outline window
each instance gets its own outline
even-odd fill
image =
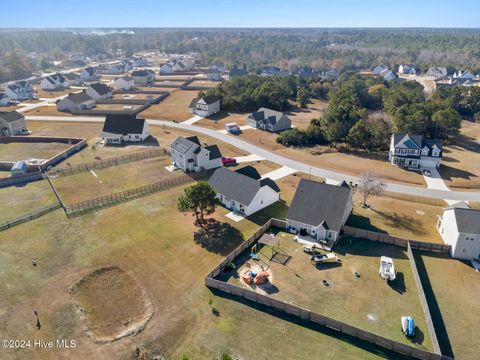
[[[433,156],[438,157],[439,155],[439,150],[438,149],[434,149],[432,153]]]
[[[474,241],[475,237],[473,234],[466,234],[465,236],[465,240],[468,241]]]
[[[467,253],[468,251],[468,249],[467,248],[463,248],[462,251],[463,253]]]

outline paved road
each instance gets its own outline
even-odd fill
[[[205,135],[230,144],[246,151],[264,158],[281,165],[298,171],[332,180],[341,181],[345,180],[355,182],[359,182],[359,177],[345,174],[313,166],[293,160],[247,142],[235,136],[202,127],[162,120],[147,119],[151,125],[164,126],[190,131]],[[480,201],[480,192],[468,192],[452,191],[436,189],[429,189],[424,187],[385,182],[385,190],[409,195],[463,201]],[[104,117],[90,117],[82,116],[65,117],[43,116],[27,116],[26,120],[55,121],[89,122],[96,123],[104,121]]]

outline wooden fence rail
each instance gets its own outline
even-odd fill
[[[14,226],[30,221],[48,213],[58,209],[61,207],[60,203],[56,203],[49,206],[38,209],[26,214],[16,218],[7,221],[0,224],[0,231],[6,230]]]

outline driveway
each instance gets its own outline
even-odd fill
[[[436,168],[426,168],[422,169],[422,174],[424,169],[430,171],[431,175],[430,176],[424,175],[423,174],[428,189],[432,189],[446,191],[450,192],[450,190],[441,177],[440,173],[439,172]],[[443,199],[448,205],[453,205],[453,204],[458,202],[458,200],[450,200],[448,197]]]

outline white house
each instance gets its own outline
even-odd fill
[[[128,91],[135,87],[134,79],[130,76],[126,75],[128,76],[123,76],[116,79],[115,78],[114,85],[114,90],[119,90]]]
[[[290,207],[287,212],[286,219],[286,227],[289,232],[318,241],[328,242],[330,248],[336,242],[342,228],[352,211],[352,203],[353,193],[350,187],[344,182],[340,185],[333,185],[301,179],[299,183]]]
[[[197,98],[193,99],[189,106],[189,111],[194,114],[204,117],[207,117],[220,111],[220,98],[214,95],[208,95],[203,98],[199,99]]]
[[[99,76],[97,73],[95,68],[91,67],[87,67],[83,69],[82,69],[80,73],[80,75],[83,81],[90,81],[95,80],[99,78]]]
[[[143,141],[150,136],[150,131],[148,122],[143,119],[137,119],[135,115],[113,115],[107,114],[105,120],[101,136],[104,141],[108,144],[121,144],[127,142],[139,142]]]
[[[7,106],[9,105],[11,100],[10,99],[4,92],[0,92],[0,106]]]
[[[63,75],[70,86],[77,86],[82,85],[83,82],[81,77],[79,74],[71,72],[72,73],[67,73]]]
[[[17,100],[31,99],[35,97],[34,89],[30,82],[26,81],[18,81],[11,84],[7,85],[5,89],[5,93],[10,99],[19,101]]]
[[[262,178],[255,168],[249,166],[233,171],[231,171],[223,167],[217,169],[208,181],[211,187],[215,190],[217,199],[227,208],[242,215],[249,216],[266,207],[280,200],[280,190],[277,184],[270,178]]]
[[[69,87],[69,83],[65,77],[61,74],[57,73],[57,74],[50,75],[44,78],[41,82],[41,88],[44,90],[52,91],[57,90],[61,90],[66,88]]]
[[[131,77],[133,78],[135,85],[144,85],[150,83],[152,83],[155,79],[155,73],[151,70],[136,70],[131,73]]]
[[[479,261],[480,257],[480,210],[472,209],[465,203],[460,203],[444,209],[442,216],[438,218],[437,228],[443,240],[446,244],[451,245],[451,255],[455,258],[469,260],[475,260]]]
[[[388,66],[384,64],[382,64],[375,66],[372,70],[372,71],[374,75],[381,75],[382,72],[386,70],[389,70],[389,68]]]
[[[125,67],[123,63],[115,63],[107,66],[106,73],[109,74],[116,75],[121,74],[125,72]]]
[[[86,94],[95,100],[112,98],[112,92],[110,88],[106,84],[102,83],[94,83],[89,86],[86,90]]]
[[[96,105],[95,101],[91,97],[87,95],[85,91],[78,93],[71,93],[66,97],[56,102],[57,110],[61,111],[84,110],[89,110],[93,109]]]
[[[207,79],[214,81],[221,81],[222,79],[222,73],[220,70],[216,69],[207,69],[205,73],[207,77]]]
[[[11,136],[20,135],[28,133],[26,126],[25,120],[24,116],[16,111],[11,111],[9,112],[0,112],[0,134],[4,136]]]
[[[456,79],[474,79],[475,77],[471,72],[467,71],[462,69],[463,70],[459,70],[453,74],[453,78]]]
[[[211,65],[209,69],[212,69],[220,71],[222,73],[226,72],[225,71],[225,65],[222,63],[218,63]]]
[[[389,154],[389,161],[394,165],[411,169],[438,168],[442,157],[442,142],[439,140],[426,140],[420,135],[412,135],[400,133],[392,133]]]
[[[221,161],[222,155],[217,145],[202,146],[197,136],[193,136],[185,138],[180,135],[170,146],[170,154],[173,164],[186,172],[195,172],[217,168],[221,166]]]
[[[259,110],[252,113],[247,117],[247,124],[255,128],[271,132],[276,132],[292,128],[291,127],[291,121],[289,117],[281,112],[265,108],[260,108]]]
[[[416,75],[416,71],[415,66],[414,64],[401,64],[400,63],[398,72],[401,74],[412,75]]]
[[[165,63],[160,65],[160,73],[161,75],[166,74],[172,74],[174,72],[173,65],[169,63]]]
[[[385,70],[381,72],[380,76],[381,76],[387,81],[391,81],[396,79],[396,77],[395,73],[391,70]]]

